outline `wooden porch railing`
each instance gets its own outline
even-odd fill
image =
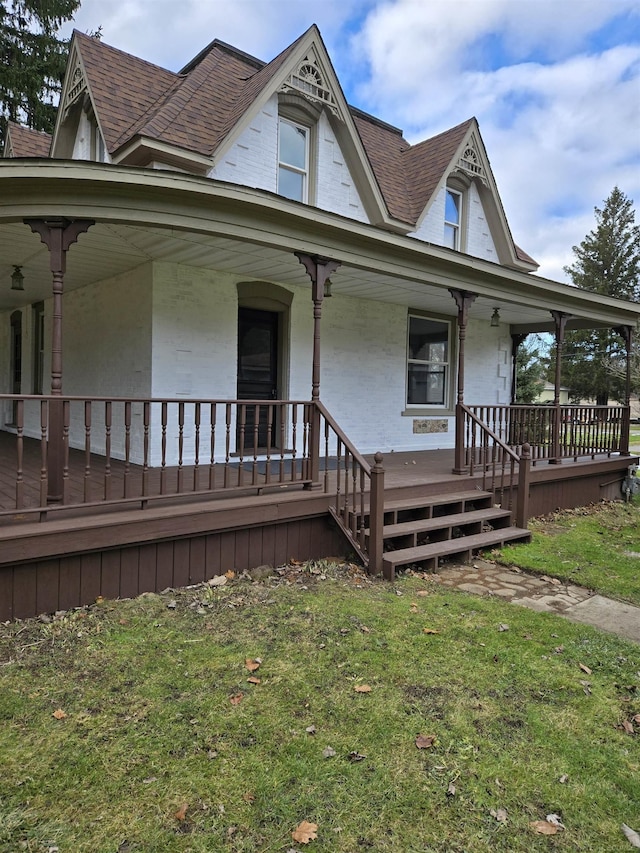
[[[47,517],[62,510],[108,506],[145,507],[152,502],[194,496],[205,497],[225,493],[288,486],[317,488],[334,497],[330,510],[371,572],[379,573],[382,568],[383,485],[382,457],[378,454],[370,467],[321,403],[297,401],[161,399],[0,395],[0,417],[13,420],[0,434],[0,516]],[[365,534],[365,512],[369,518],[369,528]]]
[[[470,410],[504,443],[513,448],[521,447],[525,442],[530,444],[533,464],[539,461],[556,463],[564,459],[572,459],[576,461],[581,457],[594,458],[598,455],[628,454],[629,408],[624,406],[534,406],[514,405],[510,406],[469,406]]]
[[[331,492],[329,472],[332,466],[336,466],[335,487],[333,491],[334,502],[329,510],[349,540],[370,574],[380,574],[383,566],[384,482],[383,458],[381,453],[376,453],[373,467],[363,458],[321,402],[317,406],[320,417],[320,467],[324,470],[322,486],[326,494]],[[365,520],[369,516],[368,536],[366,531]]]
[[[3,461],[0,479],[5,496],[11,487],[16,497],[11,506],[0,510],[2,514],[37,512],[42,516],[53,509],[74,505],[92,506],[128,502],[146,505],[150,500],[288,484],[310,484],[310,403],[306,401],[208,400],[30,396],[0,395],[0,412],[6,421],[13,418],[2,433]],[[14,448],[15,468],[6,467],[11,444]],[[59,486],[52,496],[52,482],[59,480]]]
[[[483,421],[475,410],[483,407],[470,407],[460,403],[464,435],[464,464],[470,476],[482,475],[482,489],[493,493],[495,501],[503,508],[511,511],[513,521],[518,527],[527,528],[528,515],[531,457],[531,446],[525,441],[516,449],[512,448],[493,427],[500,429],[500,423],[494,420],[492,426]],[[491,407],[497,410],[504,407]],[[514,504],[514,493],[517,499]]]

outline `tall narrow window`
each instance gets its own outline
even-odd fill
[[[407,404],[414,405],[445,406],[448,402],[447,398],[449,363],[449,352],[450,328],[449,323],[430,319],[425,317],[409,315],[407,369]]]
[[[461,218],[462,198],[461,194],[450,189],[446,189],[445,208],[444,239],[444,245],[452,249],[460,250],[460,232]]]
[[[293,200],[306,202],[308,197],[309,145],[309,129],[282,118],[279,121],[279,152],[278,193]]]
[[[33,337],[34,347],[33,370],[33,394],[42,394],[44,383],[44,352],[45,348],[44,337],[44,303],[40,302],[33,305]]]

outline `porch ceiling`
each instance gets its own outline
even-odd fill
[[[343,262],[332,278],[333,294],[373,299],[447,315],[457,313],[448,287],[466,289],[480,294],[469,310],[471,318],[489,321],[493,308],[499,308],[502,322],[516,329],[551,329],[550,309],[564,310],[595,325],[636,324],[640,307],[599,298],[560,284],[492,264],[287,201],[267,193],[173,173],[85,164],[40,163],[34,175],[25,162],[8,169],[0,162],[0,195],[4,200],[0,215],[0,310],[6,311],[50,297],[51,287],[47,249],[22,221],[24,216],[90,218],[97,222],[68,251],[65,291],[121,274],[153,259],[230,272],[244,279],[259,279],[311,288],[305,271],[293,253],[298,250],[332,257]],[[21,265],[25,281],[23,293],[10,290],[12,266]]]

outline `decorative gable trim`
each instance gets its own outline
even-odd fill
[[[68,113],[69,109],[86,93],[88,93],[88,86],[85,73],[76,47],[74,50],[69,67],[69,71],[63,95],[62,105],[62,111],[65,117]]]
[[[471,178],[476,178],[480,180],[485,187],[489,187],[489,182],[486,169],[483,163],[484,159],[481,154],[481,148],[478,143],[475,133],[472,133],[465,143],[463,150],[456,163],[456,170],[460,171]]]
[[[327,81],[327,74],[323,71],[322,64],[314,50],[309,50],[280,86],[279,92],[294,92],[301,95],[308,100],[326,106],[340,121],[344,121],[344,115]]]

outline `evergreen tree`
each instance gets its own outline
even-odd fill
[[[573,251],[576,261],[564,269],[576,286],[604,295],[632,301],[640,301],[640,226],[636,225],[633,203],[616,185],[601,209],[595,208],[596,226]],[[624,384],[619,375],[609,369],[611,364],[618,364],[626,357],[621,337],[610,329],[572,331],[566,335],[563,359],[563,383],[570,387],[572,400],[594,399],[598,405],[606,405],[611,398],[621,401],[624,397]]]
[[[539,346],[525,342],[518,347],[516,358],[516,379],[515,402],[519,404],[532,404],[537,400],[544,386],[544,382],[548,368],[548,358],[543,355]]]
[[[19,122],[37,130],[52,132],[55,121],[57,99],[60,91],[67,57],[68,41],[59,38],[58,33],[62,24],[72,19],[80,4],[80,0],[0,0],[0,110],[2,118],[0,125],[0,148],[3,143],[7,120]]]

